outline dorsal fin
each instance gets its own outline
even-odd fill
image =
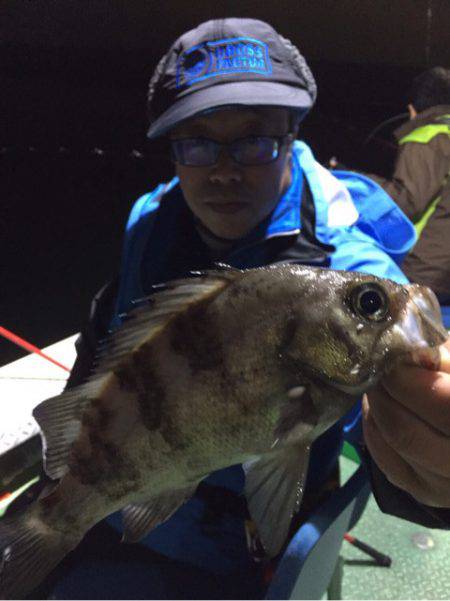
[[[195,303],[215,296],[236,279],[237,275],[243,272],[232,268],[228,270],[199,272],[193,272],[194,277],[172,281],[157,287],[158,291],[144,299],[139,299],[140,306],[134,309],[126,315],[121,326],[111,333],[97,353],[95,375],[104,374],[115,366],[128,352],[153,338],[174,316],[179,314]]]
[[[205,272],[197,277],[173,281],[165,285],[163,290],[157,292],[149,298],[146,304],[131,311],[122,325],[118,327],[100,347],[97,352],[97,367],[86,382],[57,396],[45,400],[34,409],[33,414],[41,429],[43,439],[45,471],[52,478],[61,478],[67,471],[67,463],[71,447],[80,432],[83,413],[90,401],[102,394],[110,371],[131,351],[142,343],[150,340],[176,315],[182,312],[195,303],[218,294],[236,278],[236,274],[241,272],[237,270]]]

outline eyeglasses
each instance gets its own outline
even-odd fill
[[[224,147],[236,163],[247,166],[267,164],[276,160],[284,143],[294,140],[294,135],[290,133],[282,136],[251,136],[237,139],[230,143],[221,143],[204,137],[190,138],[183,138],[171,140],[172,159],[181,165],[197,167],[211,166],[217,163],[221,147]]]

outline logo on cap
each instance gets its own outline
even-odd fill
[[[178,60],[176,82],[176,87],[188,86],[208,78],[225,76],[236,73],[253,73],[269,76],[272,70],[267,44],[252,38],[240,37],[209,42],[196,46],[184,51]]]

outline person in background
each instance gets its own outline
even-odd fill
[[[414,240],[413,226],[379,185],[364,176],[343,171],[335,176],[316,162],[308,146],[296,138],[299,124],[314,104],[317,86],[304,58],[294,45],[261,20],[229,18],[205,22],[177,39],[157,66],[149,86],[150,139],[165,137],[175,165],[176,177],[138,199],[132,208],[126,230],[119,280],[106,285],[95,298],[88,325],[77,342],[78,357],[68,383],[69,388],[81,383],[90,374],[98,345],[135,305],[133,301],[151,294],[157,284],[189,275],[189,271],[214,269],[218,261],[242,269],[284,262],[367,272],[405,283],[406,279],[398,265]],[[117,514],[94,527],[77,549],[49,579],[50,598],[185,598],[263,598],[265,586],[260,553],[250,525],[243,492],[244,472],[239,464],[212,474],[199,485],[195,495],[138,544],[121,545],[122,524]],[[412,366],[394,371],[364,402],[364,419],[368,449],[363,456],[372,475],[374,493],[384,510],[430,527],[450,527],[450,469],[446,460],[450,446],[450,363],[443,362],[440,372]],[[302,508],[304,517],[336,487],[338,458],[342,446],[344,422],[339,422],[314,442]]]
[[[405,213],[415,224],[418,240],[402,264],[402,269],[411,281],[428,286],[433,289],[442,305],[450,305],[450,69],[435,67],[424,72],[415,78],[408,95],[410,120],[395,131],[395,136],[398,141],[399,148],[392,177],[387,179],[371,175],[396,202]]]

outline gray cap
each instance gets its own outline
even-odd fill
[[[158,64],[149,85],[148,103],[150,118],[150,125],[147,135],[151,139],[160,136],[181,122],[207,110],[228,106],[258,106],[285,107],[305,115],[314,103],[317,92],[315,80],[304,58],[291,42],[277,33],[270,25],[262,21],[251,19],[228,18],[206,22],[179,37]]]

